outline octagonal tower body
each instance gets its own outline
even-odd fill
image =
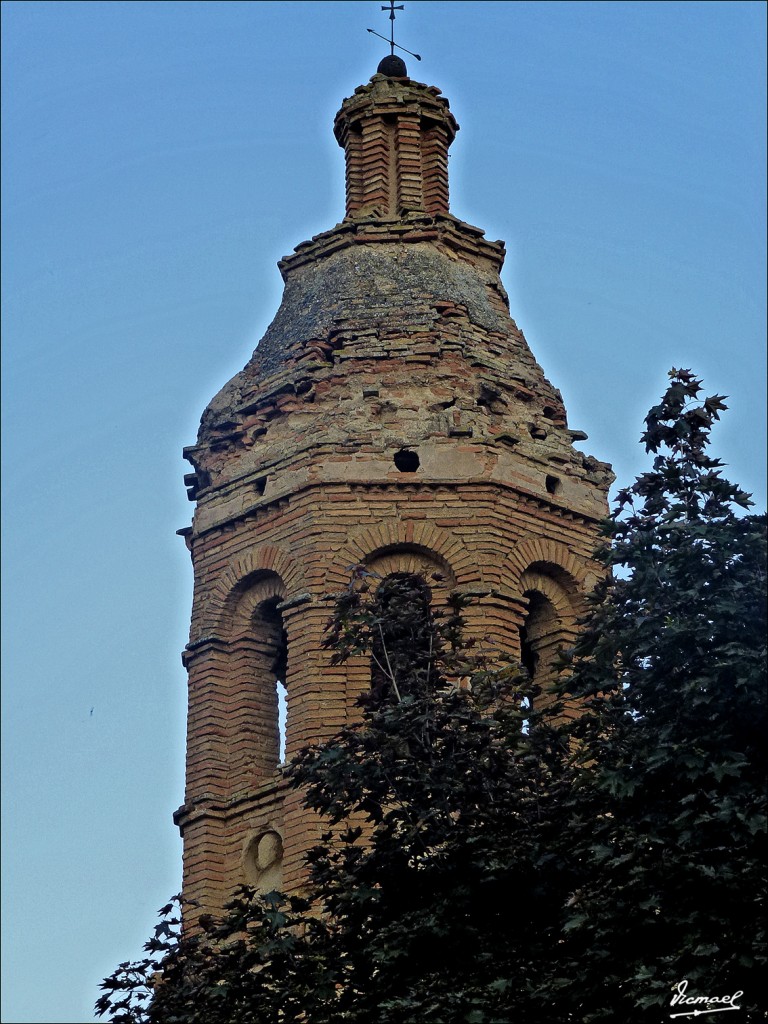
[[[499,275],[505,248],[448,212],[448,148],[459,128],[438,88],[378,73],[341,105],[334,132],[346,155],[346,216],[339,225],[303,244],[279,264],[286,286],[281,306],[247,366],[218,393],[203,415],[197,443],[184,451],[195,470],[185,478],[197,508],[186,536],[194,564],[195,584],[191,634],[183,658],[190,674],[186,797],[176,816],[184,838],[184,894],[215,911],[238,882],[292,890],[303,882],[303,853],[317,839],[317,824],[282,780],[276,680],[287,688],[287,758],[310,742],[326,739],[356,716],[355,701],[370,683],[370,666],[361,660],[333,667],[321,641],[330,609],[325,595],[347,585],[351,566],[362,563],[383,577],[402,570],[426,574],[438,606],[452,588],[471,594],[470,631],[545,677],[556,647],[572,638],[585,595],[601,571],[591,558],[612,475],[608,466],[574,449],[573,441],[586,435],[569,429],[560,393],[548,382],[511,317]]]

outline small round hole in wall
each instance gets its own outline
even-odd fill
[[[420,467],[420,461],[417,453],[408,449],[403,449],[395,453],[394,458],[394,463],[397,469],[401,472],[409,473],[414,472]]]
[[[553,475],[546,475],[545,484],[547,492],[551,494],[555,494],[559,492],[561,486],[561,482],[559,478]]]

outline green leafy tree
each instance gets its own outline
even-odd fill
[[[338,993],[331,1020],[394,1023],[540,1019],[534,1007],[546,1001],[537,979],[542,957],[552,955],[561,908],[573,884],[569,861],[560,854],[562,831],[561,809],[572,782],[565,738],[556,722],[555,706],[531,710],[540,690],[515,666],[491,668],[480,653],[471,656],[462,642],[461,601],[454,597],[453,612],[443,623],[431,623],[423,581],[404,575],[386,580],[369,601],[365,584],[351,588],[331,637],[339,658],[372,651],[374,681],[379,674],[388,685],[376,686],[362,704],[362,723],[344,731],[334,743],[302,754],[293,770],[296,782],[305,788],[307,800],[332,826],[310,858],[314,884],[328,919],[327,947],[338,970]],[[362,815],[366,823],[337,831],[333,827],[357,822]]]
[[[607,530],[610,541],[603,558],[615,570],[594,594],[591,614],[576,647],[568,689],[583,707],[573,731],[585,772],[574,792],[571,831],[583,859],[584,881],[570,900],[565,925],[570,963],[556,963],[554,983],[585,1021],[642,1020],[642,1010],[670,1004],[671,986],[687,979],[689,995],[721,995],[742,989],[750,1019],[759,1019],[765,967],[766,569],[765,517],[736,515],[751,505],[748,495],[721,477],[721,463],[709,454],[710,429],[726,407],[720,395],[700,400],[701,382],[687,370],[673,370],[664,399],[648,413],[643,441],[654,458],[652,469],[621,493]]]
[[[326,1019],[314,1016],[314,1007],[333,997],[333,980],[322,961],[323,922],[307,915],[309,905],[305,900],[274,893],[263,895],[244,885],[229,903],[221,920],[203,916],[196,931],[182,932],[179,896],[160,911],[161,917],[153,938],[145,945],[146,958],[134,963],[124,963],[101,985],[105,992],[96,1003],[96,1010],[115,1024],[268,1024]]]

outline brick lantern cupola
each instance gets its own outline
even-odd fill
[[[223,387],[204,411],[196,443],[184,451],[194,470],[184,478],[195,507],[193,523],[182,532],[191,553],[195,579],[190,639],[183,655],[189,678],[186,794],[175,817],[184,839],[184,893],[204,910],[219,910],[234,886],[245,881],[267,890],[301,888],[304,852],[317,840],[318,824],[283,780],[281,761],[309,743],[327,739],[356,716],[356,699],[370,684],[370,665],[361,658],[336,667],[321,644],[329,610],[326,595],[347,585],[351,566],[361,563],[382,578],[398,572],[421,572],[430,584],[437,607],[454,588],[470,595],[469,630],[545,679],[558,646],[572,639],[585,597],[601,570],[592,557],[612,475],[609,467],[573,447],[587,435],[569,428],[561,396],[547,379],[510,314],[500,276],[505,247],[449,213],[447,152],[459,128],[440,90],[411,80],[401,59],[388,56],[370,81],[342,103],[333,128],[346,157],[346,214],[338,225],[301,244],[278,265],[286,286],[280,308],[245,368]],[[287,722],[281,730],[279,693],[286,694]]]
[[[449,213],[448,150],[459,127],[439,89],[414,82],[406,77],[390,77],[378,72],[367,85],[359,87],[350,99],[345,100],[335,120],[334,131],[339,144],[344,148],[346,160],[346,217],[354,219],[369,217],[398,219],[413,214],[439,215]]]

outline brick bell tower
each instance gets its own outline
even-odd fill
[[[586,594],[601,571],[591,558],[612,475],[608,466],[573,449],[587,435],[569,428],[560,393],[548,382],[512,318],[499,276],[505,249],[448,212],[448,152],[459,127],[439,89],[412,81],[399,57],[386,57],[371,80],[343,102],[333,129],[346,158],[346,215],[340,224],[300,245],[278,265],[286,285],[280,309],[247,365],[217,394],[203,414],[197,443],[184,451],[195,470],[184,479],[197,509],[185,537],[193,559],[195,582],[190,640],[182,656],[189,675],[186,797],[175,818],[184,839],[184,893],[208,909],[219,909],[233,887],[244,880],[268,890],[301,885],[303,853],[316,838],[316,825],[282,780],[278,708],[278,680],[287,691],[286,757],[308,743],[330,737],[355,714],[355,699],[370,683],[368,664],[333,665],[320,644],[330,608],[324,596],[347,585],[352,565],[362,563],[382,576],[401,571],[441,574],[432,591],[437,606],[453,588],[473,595],[469,630],[522,660],[535,673],[544,673],[556,647],[571,637]]]

